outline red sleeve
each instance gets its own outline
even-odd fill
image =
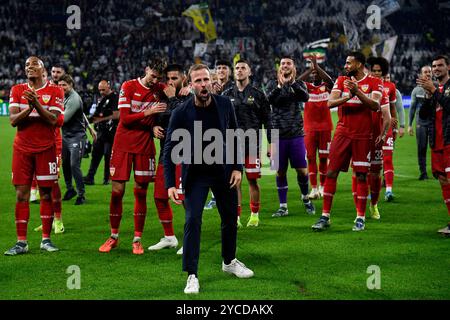
[[[118,109],[126,108],[130,109],[131,107],[131,102],[133,94],[133,89],[130,81],[127,81],[122,84],[121,89],[119,94]]]
[[[124,125],[128,126],[132,124],[145,118],[144,113],[142,112],[135,113],[133,114],[130,107],[123,107],[121,108],[120,109],[120,115],[119,119]]]
[[[9,108],[16,107],[20,107],[20,102],[21,94],[19,88],[20,87],[16,85],[11,88],[10,95],[9,104]]]
[[[54,86],[54,94],[53,92],[52,98],[49,103],[49,111],[53,111],[54,110],[59,112],[60,113],[64,113],[64,92],[62,88],[58,86]]]
[[[336,81],[333,87],[332,91],[338,91],[343,92],[344,90],[344,83],[345,77],[341,76],[339,76]]]
[[[60,113],[57,118],[56,127],[62,127],[64,123],[64,115],[61,113]]]
[[[377,92],[382,96],[383,94],[383,84],[381,80],[382,79],[374,78],[373,77],[373,81],[372,94],[373,92]]]

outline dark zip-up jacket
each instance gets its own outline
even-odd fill
[[[272,81],[267,86],[268,99],[272,107],[272,111],[270,117],[270,122],[273,129],[279,129],[279,139],[287,139],[304,136],[303,118],[301,111],[301,103],[307,102],[309,99],[309,95],[305,83],[302,81],[296,81],[291,84],[286,84],[279,88],[277,81]]]
[[[435,123],[436,115],[436,110],[438,103],[443,109],[443,121],[442,126],[443,130],[444,144],[445,146],[450,145],[450,79],[444,86],[442,94],[440,93],[438,88],[430,98],[426,98],[422,107],[419,112],[419,116],[424,119],[430,119],[430,124],[428,128],[429,132],[430,145],[433,149],[435,145],[436,133]]]

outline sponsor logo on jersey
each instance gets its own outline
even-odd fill
[[[42,99],[44,102],[44,103],[48,103],[50,101],[51,97],[50,95],[44,95],[43,94]]]

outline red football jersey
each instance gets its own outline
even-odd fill
[[[49,124],[42,119],[38,112],[34,109],[28,116],[28,117],[17,126],[17,133],[14,142],[14,148],[23,152],[36,153],[41,152],[55,145],[55,127]],[[39,102],[45,110],[52,111],[54,110],[60,113],[64,113],[64,92],[62,88],[47,82],[43,87],[35,90],[39,97]],[[12,86],[10,95],[9,108],[18,107],[22,111],[29,108],[28,101],[23,96],[23,92],[31,89],[28,83]]]
[[[338,107],[338,117],[339,119],[336,128],[335,135],[341,135],[349,137],[353,139],[370,139],[372,135],[372,110],[364,106],[358,97],[355,96]],[[358,87],[366,96],[370,97],[372,93],[377,93],[382,96],[383,89],[382,80],[366,75],[364,78],[358,81]],[[351,78],[345,76],[339,76],[335,83],[332,91],[339,92],[341,97],[347,96],[350,94],[348,89],[344,87],[344,80]]]
[[[152,129],[154,116],[144,118],[143,112],[160,102],[165,96],[163,90],[166,86],[162,83],[158,83],[149,88],[142,84],[140,79],[133,79],[123,83],[120,91],[118,107],[121,113],[117,130],[115,136],[113,149],[124,152],[151,155],[155,155],[155,148],[151,132]],[[128,109],[130,114],[135,115],[142,112],[142,117],[138,120],[127,124],[122,118],[124,108]]]
[[[394,83],[389,81],[384,81],[383,83],[384,91],[387,95],[389,100],[389,103],[395,103],[397,99],[396,98],[396,87]]]
[[[443,123],[442,125],[443,117],[443,110],[442,106],[438,103],[436,105],[435,130],[435,145],[433,150],[440,150],[444,149],[445,145],[444,143],[443,128]],[[439,92],[442,93],[443,91],[444,86],[443,85],[439,85]]]
[[[305,131],[331,131],[333,127],[329,106],[328,108],[327,104],[330,90],[327,87],[325,83],[321,83],[319,86],[315,86],[313,83],[305,82],[308,90],[309,96],[309,100],[305,103],[304,114],[304,127]]]

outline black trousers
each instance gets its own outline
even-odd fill
[[[215,196],[218,210],[221,218],[222,257],[225,262],[229,263],[235,258],[237,234],[237,192],[236,188],[230,189],[228,182],[224,181],[223,176],[214,176],[198,175],[194,177],[189,177],[185,189],[185,207],[186,213],[185,220],[183,246],[183,270],[191,274],[197,274],[200,251],[200,239],[203,209],[210,189],[212,190]]]
[[[81,169],[81,164],[82,156],[84,152],[85,144],[85,137],[84,133],[78,136],[72,137],[63,137],[62,152],[62,165],[64,178],[67,190],[74,190],[72,179],[74,179],[76,184],[77,192],[79,196],[83,196],[85,193],[85,188],[83,180],[83,175]]]
[[[102,158],[104,155],[104,167],[103,180],[108,182],[110,175],[110,161],[113,143],[113,140],[99,137],[93,145],[91,162],[87,176],[89,180],[94,180],[95,175]]]
[[[429,131],[428,133],[429,128],[428,126],[418,125],[416,125],[416,136],[417,148],[418,162],[420,174],[424,174],[427,172],[426,167],[427,153],[427,149],[429,141]]]

